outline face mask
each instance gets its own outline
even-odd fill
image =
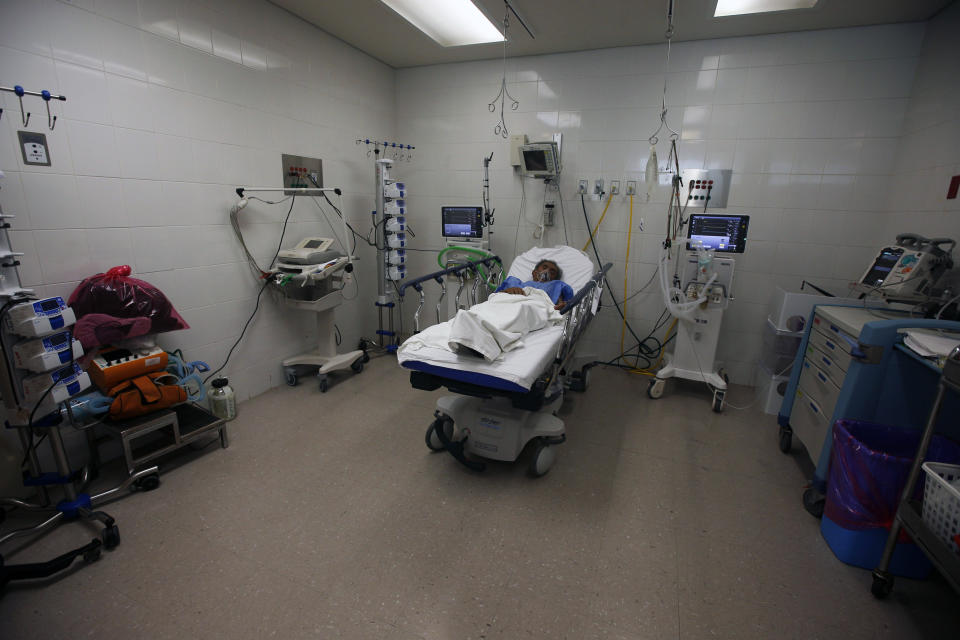
[[[550,281],[548,271],[544,270],[540,270],[536,275],[536,280],[540,282],[546,282]]]

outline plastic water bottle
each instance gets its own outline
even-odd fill
[[[228,421],[234,419],[237,415],[235,394],[228,382],[228,378],[215,378],[211,384],[212,388],[208,395],[211,412],[217,417]]]

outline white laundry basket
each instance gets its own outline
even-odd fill
[[[931,462],[925,462],[922,466],[926,474],[922,514],[923,520],[956,555],[960,556],[960,545],[953,537],[960,535],[960,465]]]

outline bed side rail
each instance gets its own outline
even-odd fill
[[[478,279],[481,267],[486,266],[491,268],[498,266],[501,272],[505,269],[499,256],[494,255],[484,258],[465,262],[445,269],[441,269],[404,283],[398,290],[399,297],[403,298],[408,288],[413,288],[419,295],[419,304],[414,315],[415,333],[420,331],[420,314],[425,301],[425,293],[422,284],[431,280],[435,280],[441,289],[441,294],[437,304],[437,322],[439,323],[441,303],[446,294],[446,284],[444,277],[450,275],[456,275],[460,281],[460,287],[457,292],[458,299],[467,281],[466,275],[472,271]],[[473,293],[474,301],[476,301],[476,292],[477,286],[473,286]]]
[[[574,296],[564,307],[560,312],[562,315],[570,312],[599,285],[606,273],[612,267],[612,263],[606,263],[603,267],[598,270],[585,285],[578,290]]]
[[[572,300],[561,310],[561,314],[567,316],[560,344],[554,362],[551,378],[557,375],[561,369],[565,368],[567,363],[574,351],[579,338],[587,328],[593,316],[593,305],[602,293],[602,284],[606,274],[612,267],[612,263],[605,263],[593,276],[576,294]]]

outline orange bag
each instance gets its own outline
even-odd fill
[[[171,384],[161,379],[176,380],[176,377],[169,373],[161,371],[151,373],[124,381],[108,391],[107,395],[115,398],[108,413],[112,419],[120,420],[134,418],[182,403],[187,401],[187,390],[182,386],[175,383]]]

